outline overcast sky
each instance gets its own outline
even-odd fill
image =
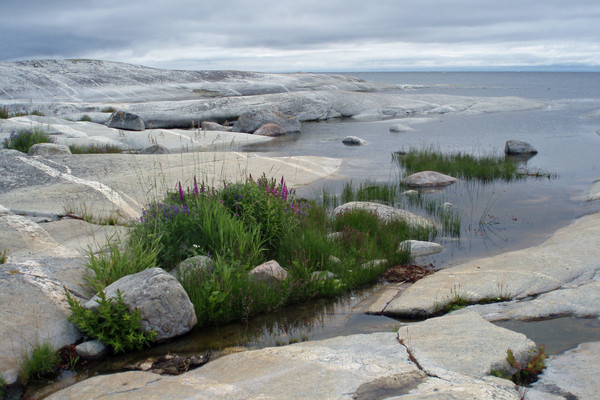
[[[515,67],[591,68],[600,71],[600,2],[596,0],[280,0],[225,1],[209,0],[78,0],[0,0],[0,61],[49,58],[88,58],[120,61],[164,68],[189,69],[228,69],[266,71],[328,71],[488,69]]]

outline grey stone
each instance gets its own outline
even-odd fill
[[[349,146],[359,146],[366,145],[367,143],[364,139],[354,136],[348,136],[342,139],[342,143]]]
[[[134,131],[141,131],[145,130],[145,126],[144,122],[141,117],[135,114],[124,111],[119,111],[119,110],[112,113],[112,114],[107,122],[107,126],[111,128],[127,130]]]
[[[130,309],[139,309],[143,328],[147,330],[153,330],[157,332],[157,341],[163,341],[184,334],[193,328],[197,321],[193,306],[187,294],[179,282],[172,276],[160,268],[150,268],[135,274],[123,277],[104,289],[107,298],[115,298],[119,289],[124,302]],[[98,308],[97,296],[95,296],[85,304],[86,308],[94,310]]]
[[[511,318],[521,315],[536,318],[547,316],[554,312],[570,312],[578,314],[598,313],[597,287],[594,278],[600,270],[600,248],[596,239],[600,236],[600,214],[596,213],[582,217],[570,225],[557,231],[545,242],[541,245],[466,262],[450,268],[443,269],[416,282],[389,303],[383,314],[399,317],[421,317],[430,315],[457,295],[471,300],[475,302],[483,298],[498,297],[518,300],[540,295],[539,299],[523,302],[518,305],[503,304],[473,307],[477,309],[483,307],[482,315],[491,320],[506,319],[504,312]]]
[[[421,171],[404,178],[402,182],[409,187],[432,187],[445,186],[450,185],[458,181],[457,179],[448,175],[433,171]]]
[[[29,150],[28,154],[34,156],[45,156],[66,155],[70,155],[71,152],[68,146],[59,144],[49,143],[39,143],[33,145]]]
[[[600,373],[600,342],[594,342],[580,344],[577,348],[568,351],[562,354],[553,356],[546,362],[546,368],[539,377],[538,381],[533,384],[533,388],[539,391],[559,395],[569,395],[569,398],[586,399],[592,399],[597,398],[600,388],[598,377]]]
[[[389,128],[390,132],[397,132],[395,133],[403,132],[414,131],[414,129],[406,125],[400,124],[394,124]]]
[[[170,153],[169,149],[162,145],[157,144],[147,147],[139,152],[141,153],[139,154],[170,154]]]
[[[300,121],[296,117],[288,115],[274,109],[264,109],[262,110],[243,113],[234,124],[233,127],[233,132],[240,132],[253,133],[262,126],[270,123],[278,125],[287,132],[299,132],[301,127]]]
[[[232,131],[232,127],[228,126],[225,126],[215,122],[207,121],[203,121],[201,124],[201,129],[211,131]]]
[[[250,271],[250,275],[255,278],[260,280],[273,281],[282,281],[287,279],[288,275],[287,271],[280,266],[275,260],[271,260],[256,267]]]
[[[499,327],[485,320],[478,313],[466,313],[458,315],[450,314],[444,316],[402,326],[398,331],[398,340],[407,347],[409,352],[429,374],[443,376],[445,369],[476,377],[483,377],[490,374],[493,369],[503,369],[511,371],[511,367],[506,360],[507,349],[511,349],[517,361],[521,361],[527,358],[529,351],[535,348],[535,343],[522,334]]]
[[[254,132],[255,135],[274,137],[286,135],[287,132],[283,128],[278,125],[272,123],[268,123],[263,125]]]
[[[93,340],[84,342],[76,346],[77,353],[81,358],[86,359],[96,359],[101,358],[108,354],[108,348],[104,344],[97,340]]]
[[[338,277],[335,273],[328,271],[315,271],[311,274],[311,278],[312,280],[323,281],[327,281],[331,280],[339,278]]]
[[[333,215],[337,215],[352,210],[365,210],[376,214],[380,220],[385,222],[395,220],[404,220],[410,225],[416,227],[422,227],[430,229],[436,229],[436,225],[430,219],[416,215],[408,211],[377,203],[369,202],[349,202],[337,207],[333,211]]]
[[[435,254],[440,252],[444,250],[444,247],[438,243],[422,241],[414,240],[406,240],[401,242],[399,246],[399,251],[408,249],[410,251],[411,257],[415,258]]]
[[[191,257],[179,263],[170,273],[174,276],[180,281],[188,274],[193,273],[197,271],[206,271],[211,272],[214,267],[214,261],[209,257],[200,255],[198,256]]]
[[[533,154],[537,154],[538,152],[532,145],[526,142],[515,140],[508,140],[505,145],[505,155],[516,155]]]

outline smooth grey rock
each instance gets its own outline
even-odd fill
[[[352,210],[365,210],[373,213],[377,215],[379,219],[385,222],[395,220],[404,220],[410,225],[416,227],[423,227],[431,229],[436,229],[434,222],[427,218],[419,216],[408,211],[377,203],[371,202],[349,202],[337,207],[333,211],[333,215],[337,215]]]
[[[264,280],[271,281],[271,280],[280,281],[287,279],[288,275],[287,271],[280,266],[275,260],[271,260],[256,267],[250,271],[250,275],[255,278],[260,280]]]
[[[516,360],[521,361],[527,358],[529,351],[535,348],[535,343],[522,334],[499,327],[485,320],[478,313],[466,313],[458,315],[450,314],[416,323],[405,325],[398,330],[398,340],[407,347],[409,352],[429,374],[435,374],[442,378],[444,369],[476,377],[482,377],[490,374],[491,369],[500,369],[513,370],[506,360],[507,348],[512,350]]]
[[[255,135],[274,137],[286,135],[287,132],[283,128],[278,125],[272,123],[268,123],[263,125],[254,132]]]
[[[401,124],[394,124],[389,128],[390,132],[397,132],[395,133],[403,132],[414,131],[414,129],[409,126]]]
[[[312,280],[323,281],[328,281],[333,279],[337,279],[338,277],[335,273],[328,271],[315,271],[311,274],[311,278]]]
[[[590,189],[589,193],[586,199],[587,201],[591,201],[600,200],[600,180],[596,181],[595,181]]]
[[[107,126],[111,128],[127,130],[134,131],[141,131],[145,130],[145,126],[144,122],[141,117],[135,114],[124,111],[119,111],[119,110],[112,113],[112,114],[107,122]]]
[[[448,175],[433,171],[422,171],[408,176],[403,179],[402,182],[409,187],[433,187],[444,186],[451,185],[459,180]]]
[[[349,146],[359,146],[366,145],[367,143],[364,139],[354,136],[348,136],[342,139],[342,143]]]
[[[411,257],[415,258],[435,254],[440,252],[444,250],[444,247],[438,243],[422,241],[414,240],[405,240],[399,244],[398,251],[403,251],[407,249],[410,251]]]
[[[201,129],[211,131],[232,131],[232,127],[228,126],[225,126],[215,122],[207,121],[203,121],[201,124]]]
[[[516,155],[533,154],[537,154],[538,152],[532,145],[526,142],[515,140],[508,140],[505,145],[505,155]]]
[[[143,328],[147,330],[153,330],[157,332],[157,341],[163,341],[184,334],[193,328],[197,321],[193,306],[187,294],[179,282],[172,276],[160,268],[151,268],[135,274],[123,277],[104,289],[107,298],[115,298],[119,289],[124,302],[130,309],[139,309]],[[95,296],[85,304],[86,308],[94,310],[98,308],[97,296]]]
[[[288,115],[274,109],[264,109],[262,110],[243,113],[234,124],[233,127],[233,132],[240,132],[253,133],[262,126],[270,123],[278,125],[287,132],[299,132],[301,127],[300,121],[296,117]]]
[[[576,348],[559,355],[551,356],[546,363],[546,368],[540,376],[537,382],[533,383],[532,387],[539,391],[559,395],[568,395],[578,399],[592,399],[597,398],[600,391],[600,382],[597,380],[600,373],[600,342],[582,343]]]
[[[191,257],[179,263],[170,273],[174,276],[180,281],[188,274],[193,273],[197,271],[205,271],[209,272],[213,270],[214,266],[214,260],[206,256],[200,255],[198,256]]]
[[[341,263],[341,260],[338,258],[332,255],[329,255],[328,260],[329,261],[332,263],[337,264]]]
[[[140,151],[140,154],[170,154],[170,153],[169,149],[162,145],[157,144],[148,147]]]
[[[49,143],[39,143],[32,146],[29,151],[28,154],[32,156],[45,156],[66,155],[70,155],[71,152],[68,146],[59,144]]]
[[[449,268],[443,269],[416,282],[389,303],[383,314],[399,317],[421,317],[433,314],[435,310],[447,303],[456,295],[462,296],[474,301],[490,297],[499,297],[520,300],[550,292],[531,302],[522,302],[526,315],[549,315],[542,309],[561,311],[571,310],[583,313],[598,309],[597,295],[593,294],[596,276],[600,270],[600,247],[597,240],[600,236],[600,214],[596,213],[579,218],[572,224],[555,232],[547,241],[538,246],[471,261]],[[517,306],[499,305],[490,305],[488,309],[493,311],[485,318],[495,320],[504,319],[502,310],[506,307],[508,315],[517,315],[518,311],[510,311]],[[586,288],[584,284],[593,285]]]
[[[76,346],[76,350],[78,355],[84,359],[96,359],[101,358],[108,354],[108,348],[104,344],[97,340],[93,340],[84,342]]]

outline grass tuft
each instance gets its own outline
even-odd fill
[[[0,264],[4,264],[8,262],[9,255],[9,251],[5,249],[0,251]]]
[[[19,371],[19,376],[21,383],[26,384],[31,379],[42,379],[46,376],[55,373],[60,361],[60,357],[56,349],[49,342],[43,342],[45,343],[35,345],[21,363]]]
[[[70,148],[72,154],[100,154],[119,153],[124,152],[120,146],[112,145],[104,144],[106,145],[93,144],[91,145],[69,145],[69,150]]]
[[[32,129],[24,129],[11,133],[9,138],[5,138],[3,142],[3,147],[9,149],[14,149],[22,152],[27,153],[34,144],[43,143],[54,143],[54,139],[41,129],[36,127]]]

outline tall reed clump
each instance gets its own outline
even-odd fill
[[[36,127],[32,129],[22,129],[16,132],[11,133],[9,137],[4,139],[3,143],[3,147],[9,149],[14,149],[22,152],[27,153],[34,144],[43,143],[54,143],[54,139],[41,129]]]
[[[19,370],[19,378],[22,384],[26,384],[31,379],[41,379],[48,375],[55,373],[60,362],[60,357],[58,354],[56,349],[48,342],[35,344],[31,350],[21,362]]]
[[[526,175],[519,167],[518,162],[512,159],[493,155],[475,156],[459,152],[457,153],[443,154],[440,150],[428,149],[412,149],[405,153],[398,153],[394,154],[394,159],[398,162],[401,167],[405,168],[407,174],[411,174],[423,171],[435,171],[463,179],[476,179],[485,182],[496,180],[512,181],[513,180],[522,178]]]

